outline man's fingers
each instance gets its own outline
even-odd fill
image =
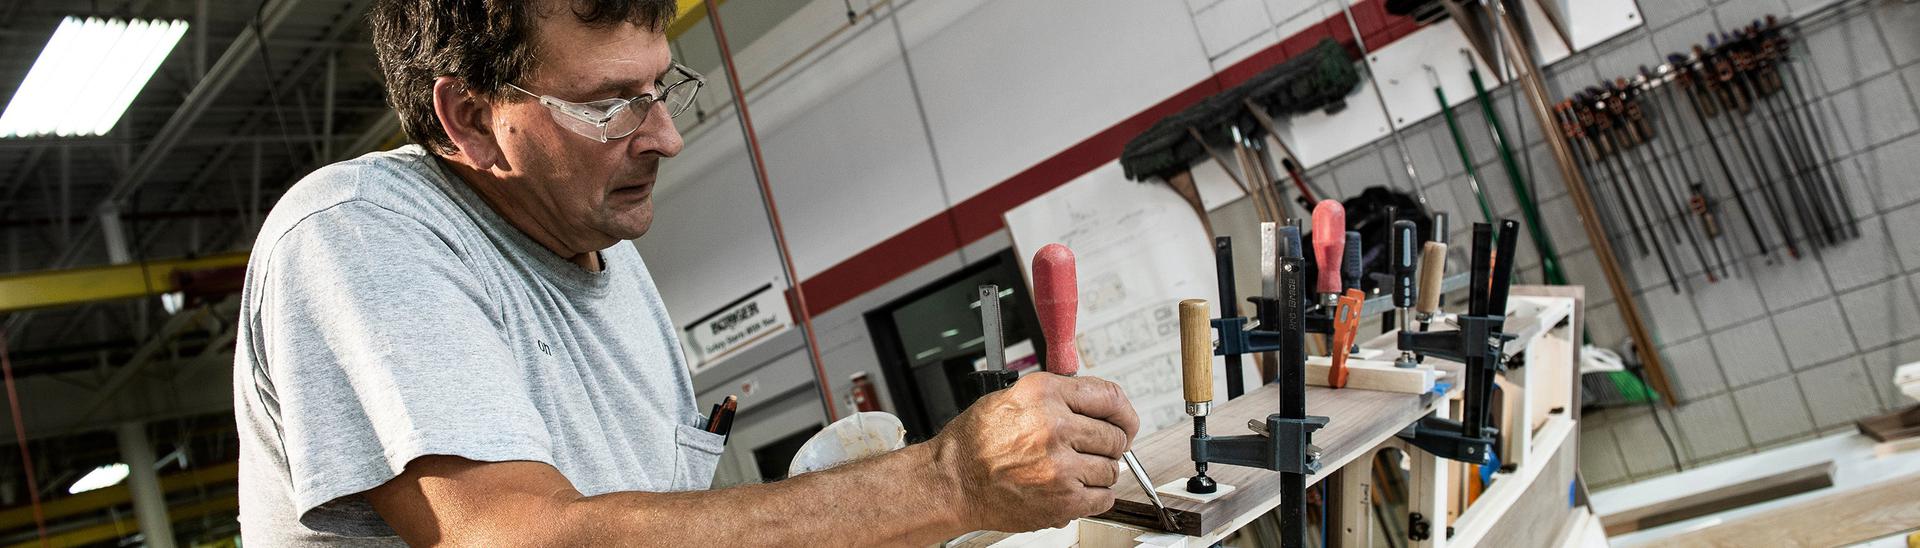
[[[1080,493],[1080,499],[1075,507],[1078,510],[1076,514],[1083,517],[1096,515],[1106,512],[1114,506],[1115,494],[1111,488],[1097,488],[1089,487]]]
[[[1110,460],[1119,459],[1129,446],[1127,433],[1112,423],[1080,415],[1068,415],[1062,420],[1060,434],[1070,448],[1078,453],[1097,456]]]
[[[1060,458],[1063,476],[1070,478],[1087,487],[1096,488],[1108,488],[1116,484],[1121,477],[1116,460],[1076,453]]]
[[[1069,379],[1061,392],[1063,400],[1074,413],[1105,421],[1122,429],[1130,442],[1138,431],[1139,419],[1131,403],[1118,385],[1106,380],[1092,377],[1076,377]]]

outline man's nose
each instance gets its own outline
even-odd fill
[[[647,107],[651,110],[629,144],[631,153],[637,156],[649,153],[656,153],[664,157],[674,157],[683,149],[684,141],[668,108],[663,102],[654,102]]]

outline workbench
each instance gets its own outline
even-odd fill
[[[1504,331],[1519,336],[1507,345],[1507,355],[1525,354],[1527,362],[1504,373],[1497,421],[1503,434],[1497,450],[1506,468],[1494,473],[1485,490],[1471,495],[1462,487],[1469,474],[1466,465],[1433,457],[1396,436],[1410,424],[1429,413],[1457,417],[1461,364],[1428,359],[1447,387],[1424,394],[1307,387],[1308,414],[1331,417],[1328,425],[1314,434],[1313,441],[1321,450],[1322,470],[1308,477],[1309,488],[1327,481],[1327,534],[1329,546],[1369,546],[1379,533],[1375,528],[1392,519],[1388,532],[1405,536],[1414,513],[1428,523],[1429,535],[1404,538],[1404,546],[1556,546],[1585,508],[1572,505],[1577,456],[1577,369],[1583,293],[1578,288],[1516,286]],[[1207,547],[1227,539],[1277,508],[1281,500],[1280,474],[1264,470],[1216,464],[1207,473],[1234,490],[1206,503],[1162,495],[1180,530],[1160,532],[1154,507],[1138,484],[1124,481],[1114,487],[1118,498],[1112,510],[1061,528],[1018,534],[984,533],[958,539],[951,546],[998,547],[1076,546],[1094,548],[1125,546]],[[1191,425],[1183,423],[1136,438],[1134,450],[1154,481],[1161,484],[1194,475],[1190,449]],[[1263,419],[1277,409],[1279,385],[1270,384],[1215,407],[1209,420],[1216,435],[1242,434],[1248,420]],[[1376,455],[1393,450],[1405,455],[1400,467],[1407,480],[1406,515],[1376,516],[1373,509]],[[1360,345],[1364,348],[1393,348],[1396,332],[1388,332]]]

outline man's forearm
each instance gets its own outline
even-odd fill
[[[1138,421],[1117,385],[1096,379],[1029,374],[1010,389],[989,394],[946,425],[935,440],[869,459],[775,483],[701,492],[655,493],[627,492],[585,497],[552,465],[531,461],[481,462],[434,454],[412,460],[400,476],[364,493],[370,503],[404,540],[415,545],[834,545],[926,545],[975,529],[1025,531],[1054,526],[1110,509],[1119,475],[1116,460],[1129,444]]]
[[[581,544],[612,545],[635,542],[666,545],[706,545],[718,541],[746,546],[771,545],[926,545],[970,531],[962,493],[932,444],[919,444],[885,455],[777,482],[710,491],[667,493],[622,492],[576,499],[566,505],[563,516]]]

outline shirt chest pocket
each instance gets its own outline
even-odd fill
[[[703,490],[709,488],[716,471],[719,460],[724,450],[725,437],[683,424],[677,424],[676,429],[676,448],[674,475],[670,490],[677,491]]]

